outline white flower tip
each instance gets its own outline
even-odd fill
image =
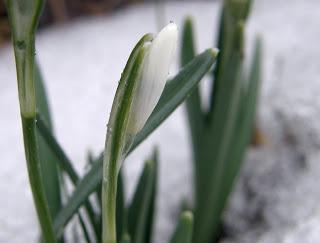
[[[159,34],[163,32],[168,32],[175,33],[175,35],[178,31],[177,25],[173,22],[171,22],[165,26],[159,33]]]
[[[150,115],[158,102],[165,86],[170,66],[174,56],[178,40],[178,30],[176,24],[170,23],[159,32],[151,42],[145,43],[146,52],[140,80],[137,86],[135,95],[132,106],[132,109],[129,122],[129,133],[135,134],[141,130]]]
[[[156,39],[159,38],[170,41],[176,45],[177,40],[178,36],[178,29],[176,24],[172,22],[171,22],[163,28],[158,34],[156,37]]]

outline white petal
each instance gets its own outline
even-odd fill
[[[169,23],[166,27],[162,29],[152,42],[144,60],[141,79],[138,84],[132,107],[132,112],[130,116],[129,127],[130,132],[135,133],[141,130],[156,105],[157,104],[162,93],[169,73],[169,69],[176,50],[178,32],[177,34],[177,26],[173,23]]]

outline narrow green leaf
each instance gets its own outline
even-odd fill
[[[211,116],[211,113],[213,113],[213,108],[215,101],[216,93],[217,95],[221,82],[219,78],[222,71],[222,67],[223,59],[225,59],[225,52],[229,43],[231,39],[227,31],[226,30],[226,13],[225,6],[223,5],[221,10],[220,17],[218,36],[216,45],[220,52],[218,57],[217,58],[216,67],[213,69],[212,74],[212,85],[210,99],[210,105],[209,110],[207,115],[210,120]]]
[[[47,199],[49,204],[49,208],[52,218],[55,218],[62,206],[61,199],[60,184],[58,167],[55,161],[55,157],[48,147],[41,134],[36,130],[38,141],[38,145],[40,161],[41,170],[43,178],[45,178],[44,182],[44,186]],[[52,132],[53,128],[48,101],[43,79],[38,66],[36,63],[35,68],[35,82],[36,102],[37,110],[42,116],[48,127]]]
[[[261,77],[261,44],[259,39],[256,44],[254,55],[252,62],[249,79],[249,82],[243,82],[242,84],[244,92],[239,103],[241,104],[238,108],[235,127],[232,133],[232,139],[228,146],[228,153],[224,160],[221,178],[217,183],[214,191],[216,196],[215,206],[212,215],[212,224],[214,229],[217,230],[220,224],[221,217],[224,208],[233,186],[236,177],[240,169],[245,153],[245,151],[250,141],[255,114],[257,99],[258,97],[259,85]]]
[[[191,17],[189,17],[185,19],[185,20],[183,28],[182,43],[182,49],[181,53],[180,62],[182,67],[188,64],[195,56],[196,55],[193,30],[193,23]]]
[[[234,18],[237,20],[246,20],[250,12],[250,11],[252,4],[252,0],[229,0],[225,1],[225,5],[226,4],[228,9],[229,9],[232,16]]]
[[[220,73],[223,84],[216,94],[212,118],[209,129],[205,134],[200,153],[201,157],[197,164],[197,170],[196,175],[198,176],[197,181],[199,183],[196,188],[197,192],[196,205],[194,241],[205,242],[212,240],[213,235],[217,229],[216,221],[217,217],[216,207],[220,182],[222,178],[223,166],[228,150],[236,119],[241,91],[241,81],[240,79],[242,71],[242,50],[239,45],[237,48],[233,48],[233,53],[228,61],[230,66],[226,72]],[[243,26],[239,25],[239,30],[239,35],[243,35]]]
[[[36,118],[37,120],[37,124],[36,122],[38,132],[39,132],[50,149],[50,151],[54,154],[56,163],[64,170],[74,184],[76,184],[79,180],[79,176],[75,169],[74,169],[73,165],[71,161],[66,154],[63,149],[55,138],[53,134],[47,125],[41,114],[37,114]]]
[[[126,234],[123,235],[121,239],[121,243],[131,243],[131,239],[130,235],[126,233]]]
[[[126,214],[125,203],[124,187],[122,171],[120,168],[120,172],[118,176],[117,196],[116,207],[116,213],[117,235],[117,239],[121,239],[121,237],[126,230],[127,224],[126,220],[127,216]]]
[[[91,193],[94,192],[101,181],[102,177],[102,157],[97,164],[93,166],[89,172],[91,176],[89,178],[88,174],[83,178],[79,182],[75,190],[68,201],[66,205],[60,212],[54,222],[54,226],[56,234],[61,235],[64,227],[69,221],[72,217],[79,209],[88,198]],[[97,174],[100,178],[94,178]]]
[[[78,217],[80,225],[80,226],[84,235],[84,237],[87,243],[91,243],[92,242],[90,238],[89,233],[87,229],[87,227],[83,218],[80,212],[78,213]]]
[[[208,50],[196,57],[177,74],[172,80],[168,82],[158,103],[143,129],[137,134],[132,145],[129,153],[132,151],[145,139],[170,115],[183,101],[192,91],[202,78],[208,71],[215,61],[216,57],[216,53],[212,50]],[[82,178],[66,206],[64,207],[55,221],[55,227],[56,231],[61,231],[64,226],[83,203],[90,194],[95,190],[102,179],[102,154],[97,163],[93,165],[90,171]]]
[[[215,70],[213,72],[213,81],[210,99],[211,99],[208,115],[209,120],[213,119],[212,118],[215,107],[217,95],[220,89],[224,82],[222,78],[223,78],[225,72],[228,72],[230,65],[230,59],[233,54],[236,50],[234,49],[239,49],[241,54],[243,55],[243,36],[241,33],[239,36],[239,25],[244,26],[247,16],[248,16],[251,4],[251,0],[238,1],[236,0],[225,0],[221,12],[219,31],[218,42],[218,47],[220,51]]]
[[[40,169],[40,160],[38,154],[36,133],[35,118],[28,118],[21,115],[22,121],[22,126],[24,139],[25,149],[25,155],[27,163],[27,168],[29,176],[29,181],[34,198],[34,201],[40,223],[43,238],[46,243],[56,243],[57,239],[56,235],[55,235],[49,208],[43,185],[43,181]]]
[[[102,181],[97,187],[94,194],[95,194],[96,198],[95,199],[97,203],[99,213],[100,212],[102,212]],[[90,170],[95,163],[97,163],[98,160],[100,160],[100,156],[97,157],[93,156],[93,154],[90,150],[87,155],[87,163],[89,166],[87,171]],[[99,216],[98,219],[98,221],[101,221],[101,216]],[[100,229],[102,225],[102,222],[99,222],[100,226],[99,225]],[[121,176],[120,174],[119,176]],[[120,172],[121,174],[121,171]],[[121,179],[122,181],[122,178]]]
[[[242,67],[244,52],[244,31],[245,23],[250,7],[251,0],[238,1],[234,0],[225,0],[221,13],[218,42],[218,47],[220,50],[216,68],[213,73],[213,82],[211,94],[211,100],[206,122],[210,128],[204,135],[200,145],[201,149],[199,153],[200,155],[195,164],[196,172],[196,202],[194,242],[207,242],[212,241],[216,234],[219,226],[221,213],[219,209],[221,187],[224,177],[225,164],[232,151],[230,151],[234,144],[233,138],[236,126],[240,103],[242,87]]]
[[[182,213],[180,219],[173,235],[170,241],[170,243],[191,243],[192,239],[193,225],[193,215],[190,211],[186,211]]]
[[[154,212],[149,210],[155,207],[153,205],[155,201],[153,197],[155,189],[157,174],[157,160],[151,159],[145,162],[144,169],[140,178],[133,198],[128,211],[128,231],[132,239],[132,243],[145,243],[146,239],[150,240],[150,235],[151,229],[147,229],[152,226],[152,221],[150,226],[148,223],[148,219],[150,218],[149,213],[153,214]],[[146,236],[147,232],[149,234],[147,238]]]
[[[189,125],[191,133],[191,136],[194,154],[197,155],[197,146],[199,145],[200,135],[203,128],[203,117],[201,105],[201,100],[199,88],[195,86],[194,90],[190,96],[186,101],[187,113]],[[192,20],[190,17],[185,20],[183,30],[181,56],[180,61],[182,67],[188,63],[194,58],[195,54],[195,46],[193,36],[193,27]]]
[[[158,173],[159,175],[158,168],[159,161],[158,156],[158,152],[157,147],[154,151],[152,159],[155,163],[156,168],[155,169],[155,177],[153,180],[152,190],[150,204],[149,211],[148,209],[147,215],[146,230],[144,240],[145,243],[150,243],[152,242],[152,238],[155,220],[156,212],[155,214],[156,206],[156,201],[158,182]]]
[[[57,141],[54,136],[46,125],[45,122],[40,114],[37,114],[37,120],[36,127],[37,125],[37,130],[43,139],[43,141],[47,146],[48,151],[52,154],[54,163],[59,165],[62,170],[66,172],[66,173],[75,187],[79,181],[79,176],[75,169],[74,170],[73,164]],[[95,232],[97,238],[100,237],[98,225],[96,224],[95,215],[94,209],[89,200],[86,200],[85,205],[84,205],[88,214],[91,224]],[[62,231],[59,233],[62,234]]]
[[[224,176],[223,175],[224,180],[221,184],[221,201],[219,206],[221,211],[222,211],[226,202],[231,191],[236,177],[240,169],[245,153],[247,147],[248,147],[252,133],[257,104],[259,89],[261,78],[262,45],[260,39],[258,39],[255,45],[255,49],[250,70],[249,81],[247,85],[245,82],[245,93],[242,98],[241,102],[241,106],[239,108],[236,131],[233,136],[233,140],[235,143],[230,154],[225,165]]]
[[[53,131],[53,126],[52,119],[50,111],[49,103],[45,86],[44,80],[39,67],[37,63],[35,63],[35,69],[34,73],[35,77],[34,78],[35,84],[36,96],[37,112],[40,113],[49,130]]]

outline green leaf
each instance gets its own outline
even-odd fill
[[[94,194],[95,194],[96,198],[95,199],[97,202],[97,208],[99,212],[102,212],[102,181],[97,187]],[[91,167],[99,160],[100,160],[100,156],[97,157],[93,155],[92,151],[88,151],[87,156],[87,168],[89,171]],[[101,218],[99,215],[98,220],[100,225],[100,229],[101,227],[102,221],[101,223]],[[123,181],[119,182],[117,183],[123,183],[121,182]],[[121,174],[121,171],[120,172]],[[122,178],[121,179],[122,181]]]
[[[244,45],[243,35],[239,29],[244,28],[246,18],[248,14],[250,7],[250,0],[239,1],[235,0],[225,0],[221,13],[219,30],[218,43],[218,47],[220,51],[215,70],[213,72],[213,83],[210,97],[211,101],[209,110],[208,115],[209,120],[211,120],[214,112],[217,97],[221,87],[225,84],[223,78],[225,76],[224,72],[225,73],[229,71],[230,63],[230,59],[234,52],[238,50],[240,51],[241,55],[243,55]],[[240,5],[240,9],[236,8]]]
[[[222,211],[226,202],[231,191],[236,177],[239,171],[247,148],[249,144],[252,133],[256,110],[259,90],[261,79],[262,43],[261,45],[261,39],[257,39],[254,53],[250,70],[249,82],[244,84],[245,86],[245,93],[242,98],[241,103],[238,114],[236,131],[233,135],[233,141],[235,141],[233,148],[233,152],[229,154],[229,156],[225,165],[224,176],[223,175],[224,180],[221,184],[221,199],[219,207],[221,211]]]
[[[35,69],[34,73],[35,77],[34,76],[35,83],[36,97],[37,111],[42,117],[44,121],[47,125],[48,129],[53,130],[53,126],[52,121],[49,104],[47,96],[47,94],[43,78],[39,67],[37,63],[35,63]]]
[[[201,133],[203,129],[203,115],[201,105],[201,100],[199,88],[195,87],[194,91],[186,101],[187,113],[189,125],[191,133],[192,144],[193,146],[194,155],[197,156],[198,150],[197,146],[199,145],[199,141],[201,138]],[[195,55],[195,46],[193,36],[193,27],[192,20],[189,16],[185,21],[183,29],[181,57],[181,66],[185,65],[193,59]]]
[[[131,243],[131,239],[130,235],[126,233],[126,234],[123,235],[120,242],[123,243]]]
[[[145,164],[144,169],[141,175],[134,195],[128,211],[128,231],[132,239],[132,243],[145,243],[150,242],[153,223],[154,212],[155,204],[155,195],[157,179],[157,168],[158,164],[156,152],[155,152],[152,159],[146,161]]]
[[[117,190],[116,213],[117,235],[117,239],[121,239],[121,237],[126,230],[127,225],[126,218],[127,218],[125,206],[124,184],[123,181],[122,170],[120,170],[120,172],[118,176]]]
[[[242,90],[243,86],[242,81],[242,67],[244,52],[244,32],[245,22],[249,12],[251,1],[249,0],[240,1],[232,0],[225,0],[221,13],[218,41],[218,47],[220,51],[216,67],[213,73],[213,82],[211,94],[211,102],[206,121],[209,128],[201,140],[199,155],[195,162],[196,200],[194,242],[207,242],[212,241],[216,234],[220,223],[221,211],[219,205],[221,201],[221,186],[224,180],[224,171],[227,170],[226,164],[228,159],[233,152],[234,141],[234,135],[237,123]]]
[[[37,131],[39,132],[50,149],[50,151],[54,156],[55,162],[59,165],[62,170],[64,170],[73,183],[73,184],[77,184],[79,180],[79,176],[75,169],[74,170],[73,164],[64,151],[62,147],[61,147],[51,131],[47,125],[42,115],[38,113],[36,117],[37,121]]]
[[[43,146],[46,145],[48,150],[47,152],[51,154],[54,163],[59,165],[62,170],[67,174],[74,186],[76,186],[79,181],[79,176],[75,169],[74,170],[73,164],[57,141],[54,136],[46,125],[44,120],[40,114],[37,114],[36,118],[37,120],[36,127],[37,125],[37,131],[41,136],[43,140]],[[99,238],[100,234],[98,226],[96,223],[94,210],[89,200],[87,200],[84,205],[90,220],[90,222],[95,232],[96,237]],[[62,231],[59,233],[62,234]]]
[[[191,243],[192,239],[193,225],[193,215],[190,211],[186,211],[182,213],[178,224],[172,237],[170,241],[170,243]]]
[[[80,225],[81,228],[84,235],[84,237],[87,243],[91,243],[92,242],[90,238],[89,233],[87,229],[87,227],[83,218],[81,214],[82,213],[78,213],[78,217]]]
[[[181,53],[180,62],[182,67],[188,64],[195,56],[195,47],[193,33],[193,23],[191,17],[189,17],[185,19],[185,20],[183,28],[182,45],[182,49]]]
[[[60,212],[56,219],[55,218],[54,225],[55,231],[57,235],[62,235],[64,227],[69,221],[72,217],[79,209],[88,198],[91,193],[94,192],[101,181],[102,177],[102,157],[97,164],[95,164],[89,172],[93,176],[97,175],[100,177],[97,178],[86,176],[79,181],[75,190],[64,207]]]
[[[151,198],[149,210],[148,209],[147,215],[146,230],[144,240],[145,243],[151,243],[152,241],[153,230],[155,221],[155,219],[156,213],[155,215],[156,205],[157,188],[158,180],[158,163],[157,152],[155,152],[153,160],[156,161],[156,171],[153,185]]]
[[[137,134],[131,147],[130,153],[132,151],[145,139],[170,115],[184,100],[193,90],[198,83],[211,67],[216,59],[216,53],[210,49],[196,57],[177,74],[172,80],[168,82],[158,103],[143,129]],[[101,155],[99,162],[93,165],[90,171],[82,178],[66,206],[64,207],[55,221],[55,227],[56,231],[61,231],[64,226],[65,226],[72,216],[95,189],[102,179],[102,157]]]
[[[239,171],[252,134],[252,129],[255,116],[256,105],[258,96],[259,86],[261,75],[261,44],[259,39],[256,44],[254,55],[250,71],[249,82],[242,82],[242,88],[243,94],[239,103],[236,119],[235,127],[232,133],[232,137],[227,150],[229,153],[225,156],[224,163],[221,164],[221,173],[220,180],[216,180],[216,185],[213,189],[216,199],[214,209],[212,213],[212,224],[215,231],[219,226],[222,213],[233,186],[236,177]],[[248,81],[244,79],[243,79],[241,81]]]
[[[46,178],[43,182],[46,195],[49,204],[49,208],[52,218],[55,218],[62,206],[61,199],[60,184],[58,167],[55,161],[55,157],[48,147],[39,131],[36,130],[38,140],[38,144],[39,154],[41,166],[41,171],[43,178]],[[35,64],[35,80],[36,102],[37,110],[42,116],[49,129],[52,131],[53,129],[49,106],[46,91],[44,85],[43,79],[38,66]]]
[[[245,21],[249,15],[252,3],[252,0],[227,0],[225,4],[226,4],[233,18],[237,20],[241,20]]]
[[[196,204],[194,241],[207,242],[212,240],[213,235],[217,230],[217,225],[216,221],[220,218],[217,214],[217,207],[219,187],[222,179],[225,160],[227,155],[231,151],[228,151],[235,125],[240,98],[242,83],[240,79],[242,72],[242,48],[235,41],[232,54],[228,60],[229,65],[227,71],[220,73],[220,78],[223,82],[216,94],[213,112],[209,128],[204,135],[203,142],[200,153],[200,158],[196,163],[196,174],[198,177],[196,181],[198,182],[196,189],[197,193]],[[239,25],[236,32],[240,40],[243,33],[243,25]]]

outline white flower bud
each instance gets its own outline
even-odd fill
[[[165,86],[169,71],[170,66],[176,50],[178,34],[177,27],[174,23],[170,23],[159,32],[152,42],[144,45],[149,45],[145,56],[141,73],[141,77],[138,82],[134,96],[130,114],[128,124],[128,128],[127,132],[132,135],[134,135],[140,131],[146,122],[159,100]]]

